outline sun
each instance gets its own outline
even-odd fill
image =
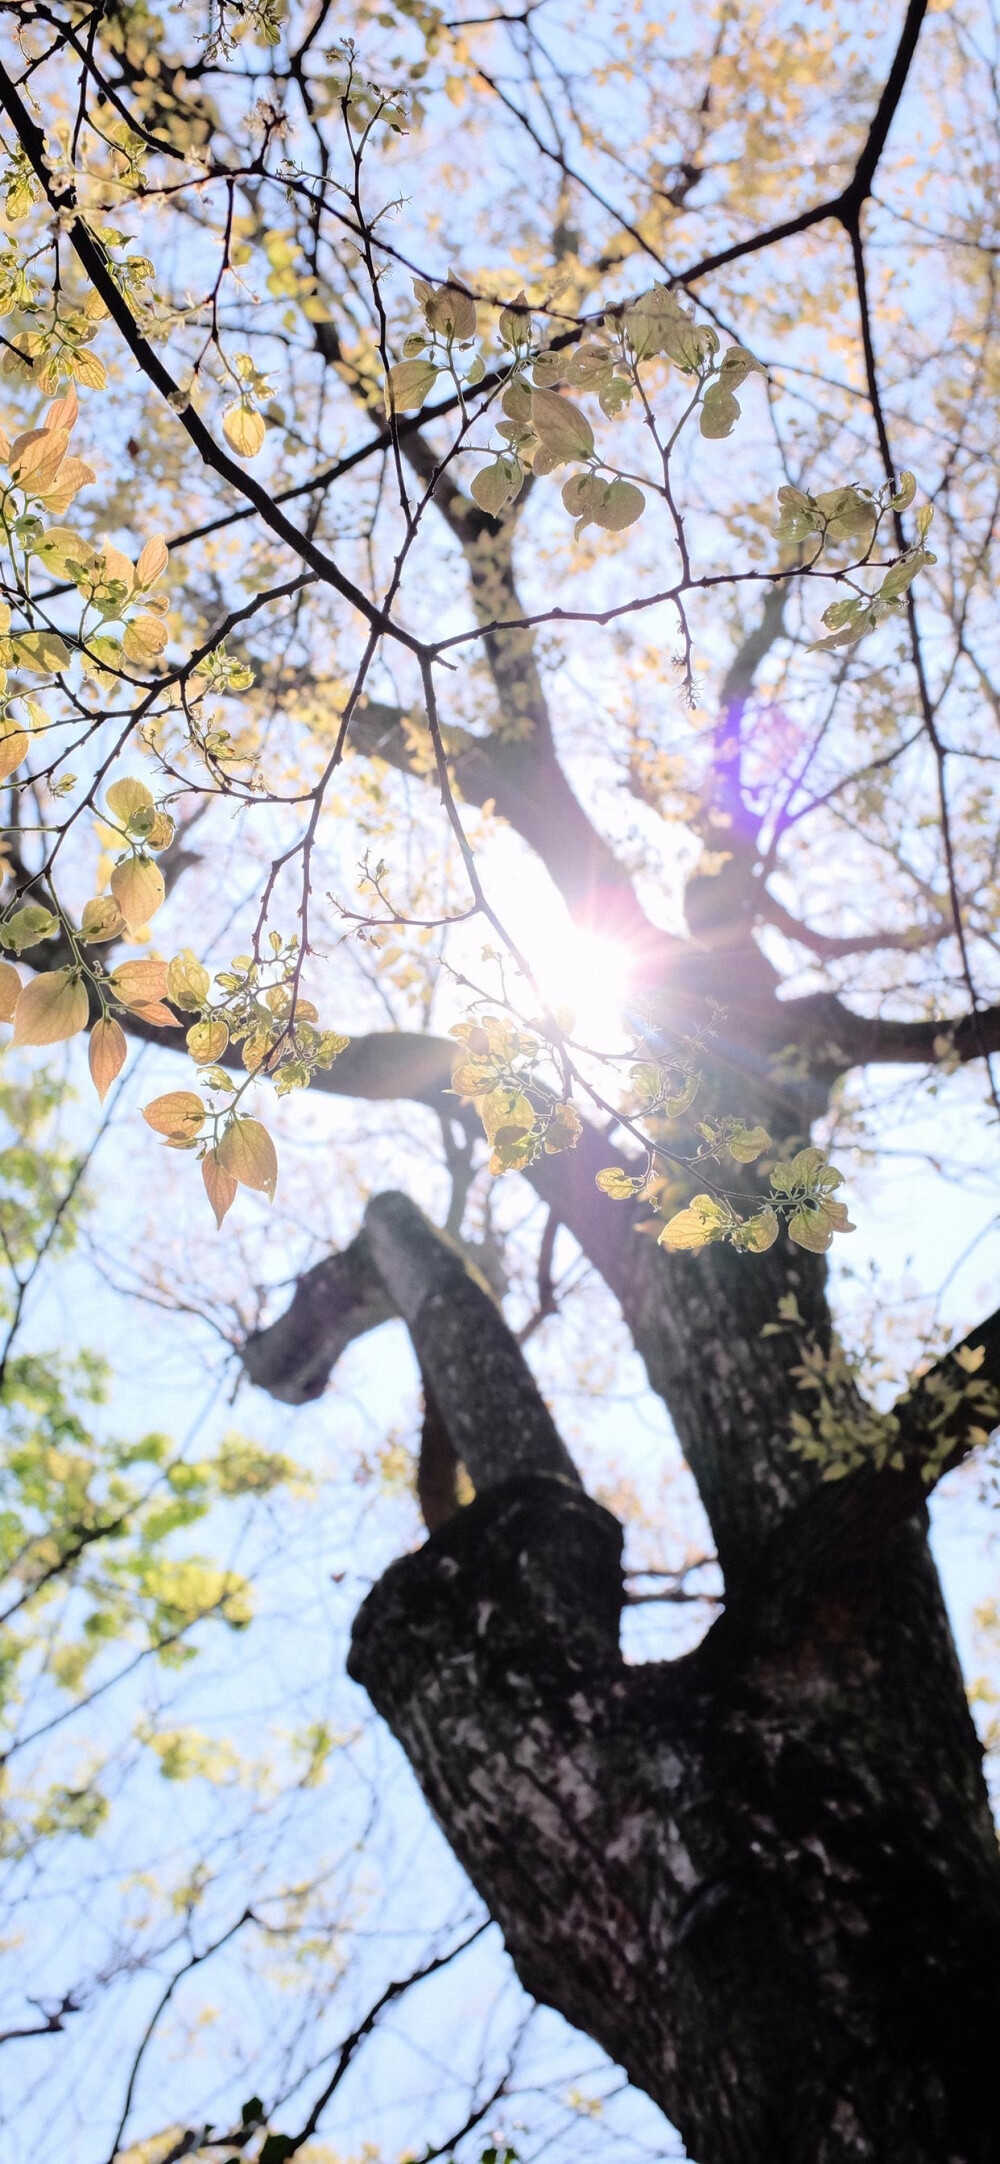
[[[524,943],[525,956],[534,973],[540,991],[552,1010],[567,1009],[574,1019],[568,1034],[589,1050],[600,1053],[621,1051],[626,1035],[622,1009],[629,1001],[631,989],[629,956],[623,943],[564,922],[536,925]]]

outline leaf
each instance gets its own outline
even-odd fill
[[[90,1034],[88,1056],[90,1073],[100,1100],[103,1103],[108,1090],[125,1063],[127,1052],[126,1040],[120,1025],[111,1017],[102,1017],[94,1026]]]
[[[710,439],[721,439],[729,436],[736,422],[740,418],[741,410],[737,400],[720,379],[711,384],[705,394],[700,413],[700,431],[703,436]]]
[[[763,1125],[757,1125],[751,1129],[746,1127],[744,1123],[738,1121],[727,1139],[727,1147],[730,1155],[739,1163],[752,1163],[771,1145],[771,1137]]]
[[[779,1220],[772,1206],[768,1203],[763,1209],[734,1230],[732,1234],[732,1244],[741,1251],[755,1253],[766,1252],[778,1238]]]
[[[165,972],[165,990],[174,1005],[185,1011],[199,1012],[209,997],[211,979],[207,971],[190,949],[185,949],[171,960]]]
[[[400,412],[420,409],[435,381],[438,371],[434,363],[415,357],[397,364],[389,369],[388,384],[391,410]]]
[[[113,869],[109,883],[114,896],[130,929],[143,928],[161,906],[165,898],[165,884],[163,874],[156,862],[143,855],[128,857]]]
[[[111,973],[110,984],[115,996],[126,1006],[139,1006],[162,999],[167,991],[168,972],[166,966],[158,960],[136,959],[119,964]]]
[[[154,798],[148,786],[137,778],[126,776],[110,785],[106,791],[105,801],[114,818],[127,827],[136,814],[144,811],[155,812]]]
[[[85,904],[81,919],[81,934],[85,941],[91,944],[103,943],[118,937],[125,930],[125,919],[116,899],[110,894],[92,898]]]
[[[207,1196],[215,1217],[217,1228],[221,1229],[223,1221],[236,1196],[238,1183],[236,1179],[220,1162],[216,1150],[210,1150],[202,1160],[202,1176]]]
[[[781,1162],[774,1167],[770,1175],[770,1184],[775,1191],[782,1194],[791,1194],[800,1190],[807,1191],[817,1187],[834,1188],[842,1183],[843,1175],[829,1165],[826,1152],[811,1145],[799,1152],[791,1161]]]
[[[575,403],[559,393],[545,388],[536,388],[532,391],[531,422],[543,448],[556,465],[574,459],[587,459],[593,454],[595,446],[592,428],[586,416]]]
[[[518,460],[510,455],[502,454],[476,475],[471,484],[471,495],[480,508],[494,517],[519,494],[523,481],[523,471]]]
[[[0,961],[0,1021],[8,1022],[12,1020],[16,1004],[22,989],[22,981],[17,971],[12,964]]]
[[[690,1205],[665,1224],[657,1243],[670,1251],[697,1250],[726,1236],[734,1223],[733,1214],[728,1205],[706,1194],[694,1196]]]
[[[0,935],[3,945],[19,954],[44,940],[55,936],[59,930],[59,918],[43,905],[28,903],[17,910],[4,922]]]
[[[41,492],[41,499],[46,510],[56,516],[61,516],[68,508],[81,488],[94,482],[96,478],[94,470],[82,459],[70,455],[60,465],[57,482],[54,487]]]
[[[53,526],[44,533],[33,546],[33,552],[41,561],[50,573],[61,579],[72,575],[69,571],[70,562],[84,568],[94,555],[90,545],[74,530],[67,527]]]
[[[169,847],[175,833],[175,823],[168,813],[157,811],[149,828],[143,837],[147,849],[159,852]]]
[[[222,424],[224,436],[231,449],[241,458],[252,459],[258,454],[265,440],[266,425],[262,416],[253,408],[241,403],[227,409],[223,415]]]
[[[207,1108],[198,1096],[189,1091],[178,1090],[165,1093],[142,1108],[142,1116],[153,1131],[172,1140],[191,1140],[199,1133],[207,1116]]]
[[[982,1367],[985,1359],[985,1345],[981,1344],[975,1347],[960,1344],[953,1350],[952,1357],[966,1374],[973,1375]]]
[[[70,434],[79,416],[79,401],[75,387],[71,382],[66,392],[54,400],[50,406],[43,425],[46,430],[63,429]]]
[[[583,1132],[583,1121],[575,1106],[564,1102],[556,1107],[544,1131],[543,1144],[546,1154],[555,1154],[576,1146]]]
[[[903,594],[926,563],[934,560],[926,550],[918,548],[907,555],[888,570],[879,590],[879,596],[884,600],[896,600]]]
[[[766,373],[762,365],[750,351],[738,345],[734,345],[726,350],[721,359],[720,366],[720,377],[727,390],[734,391],[753,372]]]
[[[601,1169],[595,1177],[595,1183],[599,1190],[612,1199],[621,1200],[632,1199],[643,1182],[630,1176],[619,1167],[607,1167]]]
[[[462,284],[453,271],[449,271],[448,284],[434,288],[421,279],[414,282],[414,289],[423,307],[424,316],[429,328],[455,340],[463,341],[474,337],[477,326],[477,310],[474,298]]]
[[[65,428],[27,430],[12,443],[8,466],[12,483],[32,494],[42,492],[54,484],[69,444],[69,430]]]
[[[37,631],[21,634],[12,641],[13,658],[15,663],[37,673],[47,674],[56,673],[67,666],[71,658],[71,650],[62,638],[49,631]]]
[[[130,1011],[138,1018],[155,1026],[177,1028],[181,1026],[169,1008],[160,1002],[135,1002],[130,1005]]]
[[[12,1044],[42,1046],[70,1039],[86,1027],[89,1016],[89,1002],[86,984],[72,969],[67,968],[37,976],[20,993],[13,1015],[14,1029]]]
[[[252,1118],[236,1117],[226,1127],[217,1151],[220,1164],[239,1183],[264,1193],[273,1201],[278,1171],[276,1152],[270,1135],[261,1123]]]
[[[169,559],[165,538],[161,534],[146,542],[140,552],[135,568],[135,581],[137,586],[148,589],[160,578],[167,567]]]
[[[145,666],[155,661],[162,654],[167,642],[167,630],[159,617],[151,615],[139,615],[126,625],[122,640],[123,651],[128,659],[140,666]]]
[[[617,532],[625,530],[641,517],[646,507],[646,500],[641,488],[619,477],[610,483],[602,503],[591,514],[594,521],[604,531]]]
[[[23,761],[29,749],[29,736],[23,729],[4,721],[0,726],[0,782],[5,782]]]
[[[829,1251],[835,1232],[848,1232],[856,1229],[849,1219],[845,1205],[825,1198],[816,1198],[811,1205],[805,1203],[793,1213],[788,1224],[789,1237],[794,1243],[811,1252],[822,1253]]]
[[[888,499],[888,506],[891,510],[900,511],[907,509],[912,502],[916,491],[916,477],[911,471],[905,469],[900,472],[896,492]]]
[[[105,541],[102,546],[103,564],[103,586],[115,581],[122,584],[129,595],[132,591],[134,582],[134,566],[130,558],[111,541]]]
[[[195,1023],[187,1032],[186,1039],[187,1047],[195,1063],[201,1065],[211,1065],[221,1059],[229,1043],[229,1029],[225,1022],[220,1020],[206,1020]]]

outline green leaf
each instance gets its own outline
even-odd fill
[[[716,381],[710,385],[705,394],[700,413],[700,428],[702,436],[712,439],[721,439],[729,436],[741,413],[739,403],[722,381]]]
[[[773,1208],[769,1204],[734,1230],[731,1237],[733,1246],[743,1252],[760,1253],[769,1249],[777,1239],[779,1230],[779,1220]]]
[[[502,454],[476,475],[471,485],[471,494],[480,509],[495,517],[519,494],[523,481],[523,470],[518,459],[508,454]]]
[[[531,422],[544,451],[556,465],[577,459],[584,460],[592,456],[594,451],[594,437],[590,424],[582,410],[566,397],[552,390],[537,387],[532,393]]]
[[[431,361],[416,358],[399,363],[390,368],[388,381],[391,407],[395,411],[419,410],[433,386],[438,372],[437,367]]]
[[[761,1124],[749,1129],[741,1122],[737,1122],[727,1138],[727,1147],[731,1156],[739,1163],[752,1163],[771,1145],[771,1137]]]
[[[810,1204],[805,1202],[791,1217],[788,1224],[789,1237],[798,1245],[812,1252],[822,1253],[830,1249],[835,1232],[848,1232],[855,1229],[843,1204],[824,1198],[817,1198]]]

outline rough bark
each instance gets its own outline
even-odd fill
[[[696,1653],[680,1663],[629,1670],[618,1658],[619,1530],[609,1515],[556,1480],[530,1475],[488,1491],[415,1554],[394,1565],[363,1606],[350,1664],[399,1739],[450,1842],[498,1921],[525,1987],[595,2037],[676,2123],[696,2164],[888,2164],[996,2164],[998,2132],[992,2060],[1000,2003],[1000,1876],[976,1743],[922,1526],[912,1521],[895,1534],[873,1570],[776,1613],[765,1598],[736,1601]]]
[[[596,2038],[677,2124],[696,2164],[987,2164],[999,2154],[991,2052],[1000,2006],[1000,1871],[975,1736],[926,1538],[920,1460],[941,1443],[930,1379],[900,1404],[902,1467],[865,1470],[834,1486],[787,1466],[788,1373],[781,1339],[755,1337],[750,1311],[775,1293],[762,1277],[691,1274],[671,1326],[687,1353],[687,1388],[701,1323],[719,1348],[688,1408],[697,1469],[727,1551],[725,1612],[695,1653],[678,1662],[631,1669],[620,1660],[621,1532],[614,1518],[585,1495],[522,1356],[492,1300],[406,1198],[388,1194],[370,1204],[362,1254],[409,1325],[424,1377],[431,1434],[470,1468],[477,1499],[457,1512],[448,1482],[430,1498],[442,1521],[423,1549],[392,1566],[359,1612],[349,1666],[399,1739],[446,1836],[498,1922],[525,1987]],[[663,1257],[630,1233],[618,1254],[635,1330],[646,1302],[650,1340],[668,1327]],[[800,1257],[802,1312],[826,1328],[821,1265]],[[992,1379],[1000,1372],[1000,1317],[971,1336]],[[727,1298],[741,1325],[733,1348],[718,1317]],[[953,1453],[963,1448],[961,1410],[953,1416]]]

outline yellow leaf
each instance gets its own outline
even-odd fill
[[[104,561],[104,582],[118,581],[124,584],[129,592],[132,591],[135,573],[133,564],[126,554],[110,541],[105,541],[102,550]]]
[[[595,1184],[601,1191],[612,1199],[623,1200],[629,1199],[636,1193],[637,1182],[619,1167],[605,1167],[595,1175]]]
[[[60,579],[67,576],[67,568],[70,561],[87,566],[94,555],[89,544],[73,529],[59,525],[49,528],[34,546],[33,552],[51,573]]]
[[[190,1140],[198,1134],[207,1115],[205,1106],[200,1098],[190,1091],[171,1091],[157,1098],[142,1109],[142,1116],[154,1131],[172,1140]]]
[[[118,937],[125,930],[125,920],[117,902],[112,895],[103,895],[92,898],[84,905],[81,921],[81,932],[84,940],[91,944],[102,943]]]
[[[215,1216],[217,1228],[221,1228],[224,1219],[236,1196],[237,1182],[234,1176],[223,1167],[214,1150],[208,1152],[202,1161],[202,1176],[209,1202]]]
[[[45,429],[26,431],[12,443],[8,467],[12,482],[33,495],[53,486],[68,448],[69,432],[67,428]]]
[[[59,470],[57,482],[53,488],[39,492],[45,509],[55,516],[60,516],[66,511],[81,487],[94,482],[96,478],[94,470],[80,458],[71,455],[64,460]]]
[[[166,965],[156,960],[132,960],[120,964],[111,972],[110,983],[115,996],[126,1006],[139,1006],[162,999],[168,988],[168,973]]]
[[[227,1125],[218,1148],[218,1158],[222,1168],[241,1184],[265,1193],[269,1200],[273,1199],[277,1177],[277,1157],[272,1139],[261,1123],[251,1118],[236,1117]]]
[[[15,1007],[13,1044],[42,1046],[69,1039],[85,1028],[89,1017],[89,1002],[86,984],[70,968],[35,977],[21,992]]]
[[[100,1100],[103,1103],[108,1090],[125,1063],[127,1049],[125,1036],[119,1024],[112,1017],[103,1017],[94,1026],[90,1035],[88,1056],[90,1073]]]
[[[79,402],[74,384],[70,384],[66,392],[52,402],[43,425],[47,431],[59,429],[71,433],[79,414]]]
[[[159,811],[155,816],[152,824],[143,837],[146,848],[158,852],[167,848],[174,837],[175,825],[169,814]]]
[[[658,1243],[671,1251],[700,1249],[723,1236],[733,1221],[732,1213],[727,1205],[706,1194],[694,1196],[690,1205],[669,1220],[659,1235]]]
[[[189,949],[185,949],[171,960],[166,970],[165,987],[167,995],[175,1005],[185,1011],[198,1012],[207,1000],[210,989],[209,973]]]
[[[128,825],[137,812],[155,811],[153,794],[146,785],[135,777],[124,777],[109,786],[106,792],[106,803],[113,816],[124,825]]]
[[[135,856],[126,859],[113,870],[109,883],[113,894],[130,929],[144,927],[161,906],[165,898],[165,882],[160,868],[150,859],[144,856]]]
[[[249,1073],[256,1072],[267,1059],[272,1049],[272,1039],[268,1030],[256,1030],[249,1033],[243,1044],[242,1051],[243,1064]]]
[[[0,782],[5,781],[23,761],[29,748],[29,739],[26,731],[4,722],[0,727],[3,732],[0,736]]]
[[[141,666],[156,660],[163,651],[167,642],[167,630],[158,617],[151,615],[140,615],[127,624],[122,639],[123,651],[128,659]]]
[[[55,673],[67,666],[71,658],[71,650],[64,640],[56,634],[46,631],[37,631],[19,634],[12,642],[13,658],[17,665],[44,674]]]
[[[12,1020],[16,1004],[22,989],[22,982],[18,973],[12,964],[0,961],[0,1021],[7,1022]]]
[[[91,351],[84,349],[77,349],[71,356],[73,374],[85,387],[101,391],[107,387],[107,374],[103,362]]]
[[[223,433],[232,450],[241,458],[251,459],[259,453],[266,435],[266,425],[261,415],[250,407],[240,404],[228,408],[223,416]]]
[[[229,1043],[229,1031],[225,1022],[218,1020],[206,1020],[194,1024],[187,1032],[186,1040],[189,1051],[196,1064],[211,1065],[221,1059]]]
[[[135,581],[137,586],[145,589],[151,587],[159,578],[167,567],[168,553],[165,538],[161,534],[145,543],[138,557],[135,569]]]

